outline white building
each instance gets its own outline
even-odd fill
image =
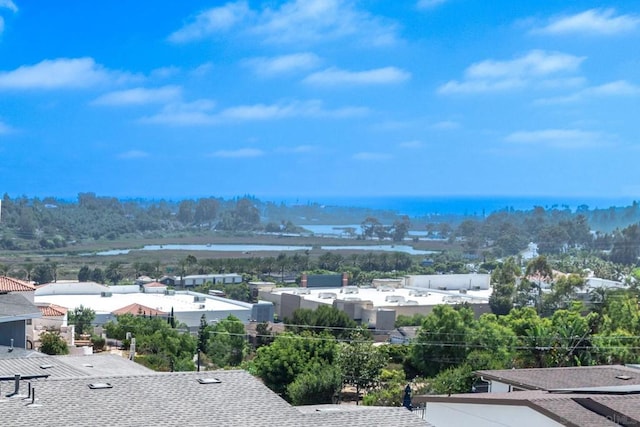
[[[176,291],[170,290],[163,293],[141,293],[138,286],[114,286],[110,287],[96,284],[79,283],[73,284],[59,284],[55,283],[38,288],[35,293],[35,303],[49,303],[64,307],[71,310],[81,305],[93,309],[96,314],[95,325],[101,325],[116,318],[114,312],[124,307],[135,304],[168,314],[173,310],[176,321],[184,323],[191,329],[197,329],[200,323],[200,319],[203,313],[209,321],[225,318],[229,315],[234,315],[244,322],[248,322],[252,320],[261,321],[273,321],[273,306],[270,302],[248,303],[187,291]]]

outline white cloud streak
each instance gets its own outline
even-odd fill
[[[608,36],[632,31],[640,27],[640,17],[637,15],[616,15],[615,9],[608,8],[606,9],[592,9],[573,15],[553,18],[545,25],[539,28],[533,29],[532,33],[555,35],[575,34],[598,35],[604,35]]]
[[[400,83],[410,79],[411,74],[405,71],[395,67],[385,67],[371,70],[354,72],[354,71],[343,70],[336,68],[331,68],[311,74],[303,80],[305,83],[322,86],[353,85],[372,85]]]
[[[627,97],[640,96],[640,86],[632,84],[625,80],[619,80],[600,85],[588,87],[581,90],[565,96],[547,98],[543,98],[536,101],[536,104],[543,105],[569,103],[582,101],[591,98],[616,97]]]
[[[534,86],[541,87],[553,85],[557,86],[562,83],[574,85],[576,80],[568,80],[558,79],[555,75],[574,73],[578,71],[581,64],[586,58],[558,52],[550,52],[539,50],[533,50],[523,56],[512,60],[497,61],[493,60],[485,60],[471,65],[465,71],[465,75],[462,81],[452,80],[439,87],[438,92],[442,94],[495,92],[511,90]]]
[[[7,134],[13,132],[13,128],[1,121],[0,122],[0,135]]]
[[[352,156],[354,160],[365,161],[383,161],[391,159],[392,157],[389,153],[373,152],[358,152]]]
[[[18,12],[18,9],[14,2],[11,0],[0,0],[0,8],[3,9],[8,9],[13,12]]]
[[[142,105],[163,103],[167,103],[181,99],[181,88],[177,86],[165,86],[159,88],[149,89],[140,87],[126,90],[115,91],[102,95],[92,102],[94,105],[117,106],[138,105]]]
[[[253,58],[245,61],[245,64],[253,69],[256,74],[267,77],[290,73],[300,71],[306,71],[317,67],[321,61],[319,57],[312,53],[298,53],[267,58],[268,57]]]
[[[126,160],[132,160],[144,158],[149,157],[149,153],[139,150],[131,150],[122,153],[118,155],[118,158]]]
[[[127,82],[136,80],[136,77],[128,73],[109,70],[97,63],[90,57],[72,59],[64,58],[52,60],[45,60],[37,64],[22,66],[12,71],[0,72],[0,89],[42,89],[47,90],[73,88],[84,88],[102,84]]]
[[[313,100],[311,101],[295,101],[287,103],[271,104],[258,104],[233,107],[223,110],[220,114],[221,119],[226,119],[242,121],[255,120],[268,120],[289,118],[296,117],[321,118],[347,118],[357,116],[361,116],[367,114],[368,110],[358,107],[346,107],[332,110],[324,108],[322,101]]]
[[[210,154],[211,157],[228,158],[253,158],[263,156],[265,153],[261,150],[253,148],[243,148],[235,150],[220,150]]]
[[[577,149],[597,147],[601,146],[607,143],[606,136],[598,132],[585,131],[577,129],[544,129],[546,130],[528,131],[519,131],[511,133],[504,138],[506,142],[531,145],[542,145],[554,148],[571,149]]]
[[[212,8],[204,11],[195,16],[193,20],[177,31],[171,34],[168,39],[174,43],[184,43],[202,39],[220,32],[225,32],[244,20],[250,13],[249,7],[245,1],[240,1],[233,3],[228,3],[224,6]]]
[[[226,108],[218,112],[214,112],[212,102],[201,101],[194,103],[186,103],[170,104],[159,113],[153,116],[140,119],[144,123],[174,125],[180,126],[209,125],[238,122],[279,120],[299,117],[304,118],[326,118],[337,119],[363,116],[369,113],[368,109],[359,107],[346,107],[334,109],[326,109],[321,101],[313,100],[309,101],[293,101],[284,103],[243,105]]]
[[[204,11],[199,14],[189,23],[169,36],[170,41],[180,43],[201,40],[219,33],[228,32],[232,29],[238,34],[257,37],[264,42],[276,44],[305,44],[320,43],[347,38],[352,38],[363,44],[378,46],[391,45],[397,41],[397,30],[395,24],[389,23],[365,11],[357,9],[352,0],[293,0],[271,8],[267,6],[261,9],[251,10],[246,1],[240,1]]]

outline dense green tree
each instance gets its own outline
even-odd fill
[[[182,332],[177,328],[172,328],[163,318],[155,317],[134,316],[130,314],[118,316],[117,321],[111,321],[104,325],[108,337],[121,340],[128,349],[130,343],[127,337],[127,333],[136,338],[137,352],[138,356],[135,360],[152,369],[160,371],[195,370],[193,359],[197,349],[198,341],[196,337],[187,332]]]
[[[341,388],[342,384],[341,374],[339,368],[333,365],[328,365],[321,368],[322,369],[304,372],[297,376],[294,381],[287,386],[286,393],[293,405],[327,404],[336,403],[338,394]]]
[[[43,284],[53,282],[54,278],[53,272],[49,264],[37,264],[34,268],[33,272],[31,274],[31,279],[37,284]]]
[[[382,369],[387,363],[382,352],[378,351],[373,345],[372,341],[367,340],[365,335],[356,331],[351,336],[352,341],[348,342],[340,343],[338,350],[337,364],[341,370],[343,384],[352,386],[356,388],[356,405],[359,401],[361,390],[368,390],[378,385]]]
[[[491,284],[493,291],[489,299],[489,304],[493,313],[499,315],[507,314],[513,308],[516,288],[516,280],[519,275],[519,269],[513,258],[509,258],[502,264],[497,266],[491,276]]]
[[[90,280],[91,278],[91,271],[89,267],[85,265],[80,268],[80,269],[77,277],[79,282],[86,282]]]
[[[244,325],[236,316],[230,315],[228,317],[218,322],[211,328],[206,349],[207,354],[210,358],[218,367],[239,366],[243,360],[245,354],[247,350],[247,337]]]
[[[40,334],[40,346],[39,351],[46,354],[53,355],[61,355],[68,354],[69,350],[66,341],[60,336],[59,332],[53,331],[47,331]]]
[[[353,329],[357,328],[358,324],[354,321],[343,311],[328,305],[320,305],[317,309],[313,310],[309,309],[298,309],[294,311],[291,319],[284,319],[287,330],[296,333],[307,331],[314,333],[328,332],[337,338],[342,339],[349,339]]]
[[[465,361],[469,350],[467,342],[471,332],[470,328],[474,321],[474,315],[471,309],[464,307],[457,309],[448,305],[439,305],[434,308],[431,314],[426,317],[419,332],[412,350],[411,360],[414,366],[425,376],[433,376],[442,370],[459,364]]]
[[[115,261],[109,263],[105,271],[104,275],[106,279],[110,281],[113,285],[117,285],[119,281],[123,279],[122,268],[122,263]]]
[[[68,312],[68,323],[75,325],[75,334],[80,335],[91,333],[93,321],[95,320],[95,311],[90,308],[81,305]]]
[[[334,363],[337,351],[337,345],[335,339],[329,334],[314,335],[309,332],[304,332],[300,334],[285,332],[277,336],[271,345],[259,348],[253,361],[253,367],[256,373],[270,389],[290,400],[287,391],[288,385],[294,382],[298,375],[308,372],[313,372],[317,373]]]

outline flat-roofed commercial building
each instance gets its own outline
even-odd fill
[[[138,286],[109,286],[86,284],[68,284],[50,284],[36,289],[35,298],[36,303],[49,303],[68,308],[72,310],[80,305],[90,308],[96,312],[95,325],[101,325],[115,318],[118,311],[123,308],[135,304],[140,305],[140,315],[159,315],[164,312],[167,316],[173,310],[176,321],[184,323],[192,330],[196,330],[200,323],[200,319],[203,313],[209,321],[220,320],[230,315],[234,315],[244,322],[254,321],[273,321],[273,304],[269,302],[248,303],[189,291],[177,291],[169,290],[164,293],[141,293]],[[149,310],[145,313],[147,306]]]
[[[393,330],[396,318],[400,315],[429,314],[435,306],[443,304],[451,304],[468,303],[477,315],[491,311],[488,302],[491,289],[477,290],[469,290],[465,289],[448,291],[435,289],[409,288],[386,286],[375,288],[362,288],[350,286],[336,288],[277,288],[261,290],[259,294],[260,299],[273,302],[276,312],[280,319],[290,318],[295,310],[300,308],[315,309],[321,305],[330,305],[347,313],[352,319],[379,330]]]

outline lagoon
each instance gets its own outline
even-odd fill
[[[217,244],[198,245],[196,244],[169,244],[165,245],[147,245],[139,249],[119,249],[97,252],[96,255],[102,256],[121,255],[125,255],[135,250],[147,251],[170,250],[205,251],[240,252],[244,253],[261,252],[267,251],[272,252],[301,251],[307,251],[312,250],[312,246],[277,245]],[[425,255],[434,253],[433,251],[417,250],[407,245],[354,245],[350,246],[322,246],[321,250],[350,250],[373,251],[401,252],[413,255]]]

